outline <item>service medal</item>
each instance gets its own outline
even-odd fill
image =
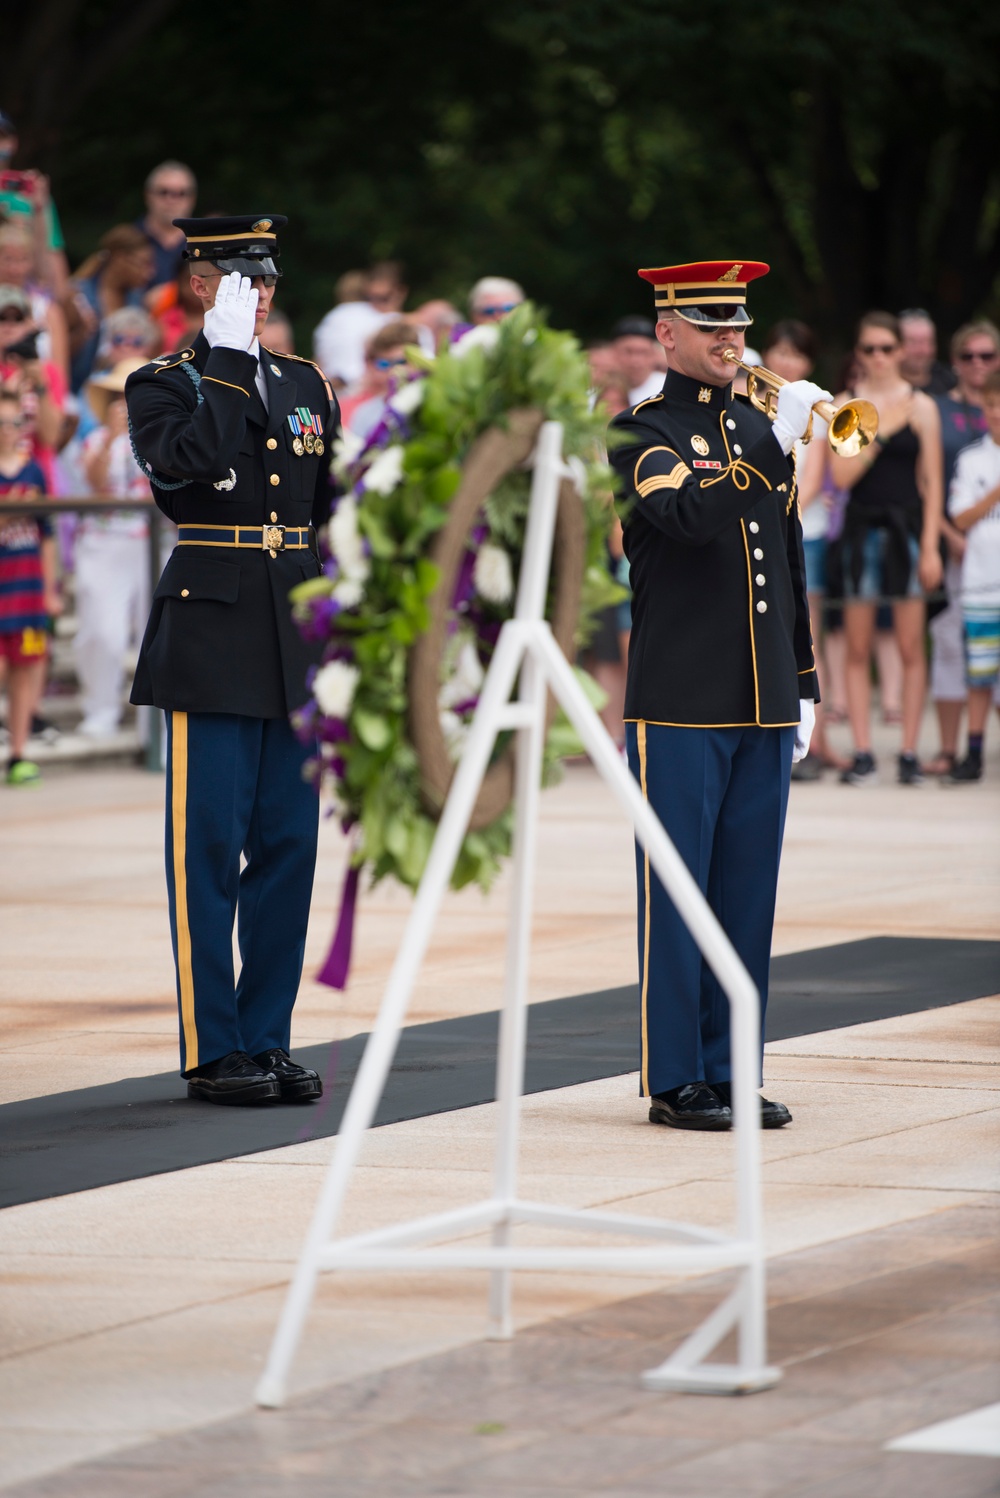
[[[295,455],[300,458],[304,455],[305,449],[302,439],[298,436],[295,436],[292,443],[292,448]]]
[[[312,432],[307,432],[304,437],[303,440],[306,452],[310,454],[313,454],[315,450],[315,439]]]
[[[315,440],[315,451],[316,455],[321,456],[325,453],[325,444],[322,438],[317,437]]]

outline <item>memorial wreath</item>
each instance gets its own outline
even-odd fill
[[[572,335],[552,330],[532,304],[521,305],[501,325],[472,328],[435,360],[408,349],[408,366],[389,397],[381,420],[363,444],[348,434],[338,443],[333,462],[340,495],[320,541],[324,571],[292,593],[296,620],[305,637],[323,644],[322,662],[309,674],[310,699],[293,720],[303,739],[319,743],[309,767],[325,803],[352,835],[353,847],[337,932],[320,980],[341,987],[346,979],[359,874],[367,867],[374,883],[389,874],[415,889],[424,870],[440,813],[502,624],[512,616],[530,498],[530,454],[543,421],[562,423],[564,457],[574,477],[561,482],[547,615],[557,639],[571,661],[596,611],[623,596],[608,574],[605,546],[611,519],[611,473],[604,459],[605,415],[592,409],[587,361]],[[499,737],[451,881],[489,888],[511,846],[513,775],[511,734]],[[570,725],[550,711],[544,770],[547,783],[557,776],[559,760],[577,747]]]

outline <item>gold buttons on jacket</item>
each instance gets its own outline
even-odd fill
[[[748,527],[749,531],[753,534],[757,534],[759,530],[759,524],[755,521],[750,521]]]
[[[764,586],[766,581],[766,576],[762,573],[758,573],[756,576],[755,581],[758,586]]]
[[[266,444],[266,448],[271,451],[277,450],[277,440],[273,437],[267,439]]]
[[[766,601],[762,600],[759,600],[756,605],[757,612],[762,614],[766,613],[768,606]]]
[[[274,474],[272,473],[269,478],[269,481],[272,486],[278,486],[280,483],[280,478],[278,474]]]
[[[755,548],[753,553],[754,559],[759,561],[763,559],[764,554],[762,549],[758,547],[759,548]]]
[[[189,595],[189,589],[185,588],[181,590],[180,595],[183,598],[187,598]]]

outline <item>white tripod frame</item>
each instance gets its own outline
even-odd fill
[[[489,1310],[493,1338],[512,1337],[511,1278],[512,1270],[626,1272],[648,1275],[739,1269],[737,1286],[664,1363],[642,1375],[647,1388],[724,1393],[750,1392],[773,1386],[782,1375],[766,1363],[766,1310],[759,1157],[759,1003],[757,991],[742,963],[580,687],[544,618],[559,483],[569,473],[561,458],[562,425],[549,421],[542,426],[535,451],[531,505],[514,618],[503,626],[410,916],[358,1073],[256,1395],[258,1406],[279,1407],[320,1270],[483,1269],[490,1271]],[[731,1006],[733,1103],[736,1143],[737,1225],[733,1234],[677,1222],[520,1201],[516,1195],[527,1020],[527,986],[538,806],[548,689],[561,704],[596,767],[619,801],[658,876],[727,995]],[[366,1131],[370,1128],[391,1066],[414,984],[498,733],[507,729],[518,733],[511,905],[497,1072],[499,1114],[492,1198],[472,1205],[335,1240],[337,1222]],[[514,1245],[511,1228],[520,1223],[641,1238],[656,1246],[587,1247]],[[703,1361],[734,1326],[738,1329],[738,1360],[731,1365]],[[491,1229],[489,1247],[454,1241]],[[443,1247],[420,1247],[440,1239],[451,1240]]]

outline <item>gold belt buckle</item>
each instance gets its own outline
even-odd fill
[[[262,528],[262,549],[269,552],[271,557],[275,558],[278,552],[284,550],[284,533],[286,529],[284,525],[264,524]]]

